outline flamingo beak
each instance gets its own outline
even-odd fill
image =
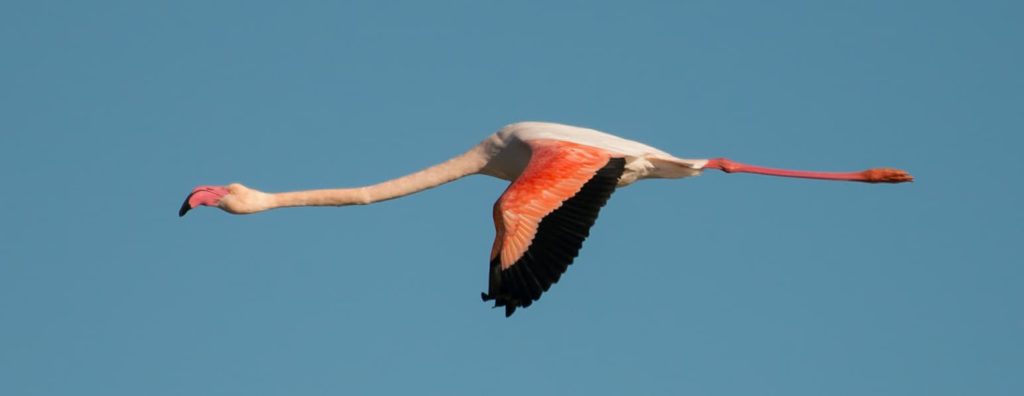
[[[223,197],[229,194],[227,187],[217,186],[199,186],[192,191],[186,198],[178,212],[180,218],[190,210],[199,206],[217,206]]]

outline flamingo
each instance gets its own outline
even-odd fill
[[[538,122],[521,122],[506,126],[466,152],[447,161],[405,176],[365,187],[267,193],[236,183],[223,186],[198,186],[188,195],[179,211],[179,217],[197,206],[213,206],[233,214],[250,214],[283,207],[365,205],[397,198],[432,188],[472,174],[484,174],[512,182],[493,206],[493,217],[496,233],[490,254],[488,291],[481,294],[483,301],[494,301],[494,307],[504,307],[506,317],[511,316],[518,307],[528,307],[557,282],[577,255],[600,211],[616,188],[629,185],[638,180],[654,178],[674,179],[700,175],[704,169],[712,169],[732,173],[750,173],[773,176],[872,183],[900,183],[913,181],[913,177],[905,171],[889,168],[877,168],[856,172],[824,172],[777,169],[739,163],[726,158],[682,159],[647,145],[595,130],[561,124]]]

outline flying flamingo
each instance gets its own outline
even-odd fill
[[[715,169],[730,173],[751,173],[774,176],[873,183],[899,183],[912,181],[913,177],[903,170],[878,168],[857,172],[820,172],[776,169],[739,163],[725,158],[703,159],[681,159],[652,147],[595,130],[552,123],[522,122],[506,126],[467,152],[445,162],[402,177],[366,187],[274,193],[265,193],[236,183],[225,186],[201,186],[194,189],[180,208],[179,216],[198,206],[215,206],[231,214],[249,214],[283,207],[364,205],[397,198],[435,187],[472,174],[483,174],[511,181],[510,185],[496,202],[493,209],[496,236],[491,250],[488,292],[481,294],[484,301],[494,300],[495,307],[504,306],[506,317],[512,315],[517,307],[528,307],[556,282],[575,258],[603,206],[615,189],[645,178],[680,178],[699,175],[704,169]]]

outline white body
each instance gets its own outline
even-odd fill
[[[569,142],[597,148],[607,152],[613,156],[626,159],[626,169],[619,182],[619,186],[629,185],[637,180],[647,178],[679,178],[698,175],[708,160],[693,160],[677,158],[668,153],[650,146],[591,129],[553,123],[537,122],[519,122],[504,127],[480,144],[490,158],[487,165],[479,172],[507,180],[514,180],[524,169],[530,158],[530,153],[526,141],[543,139]]]

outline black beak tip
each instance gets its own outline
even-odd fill
[[[181,207],[180,208],[178,213],[179,217],[183,217],[191,208],[189,204],[189,198],[191,197],[191,193],[185,200]]]

